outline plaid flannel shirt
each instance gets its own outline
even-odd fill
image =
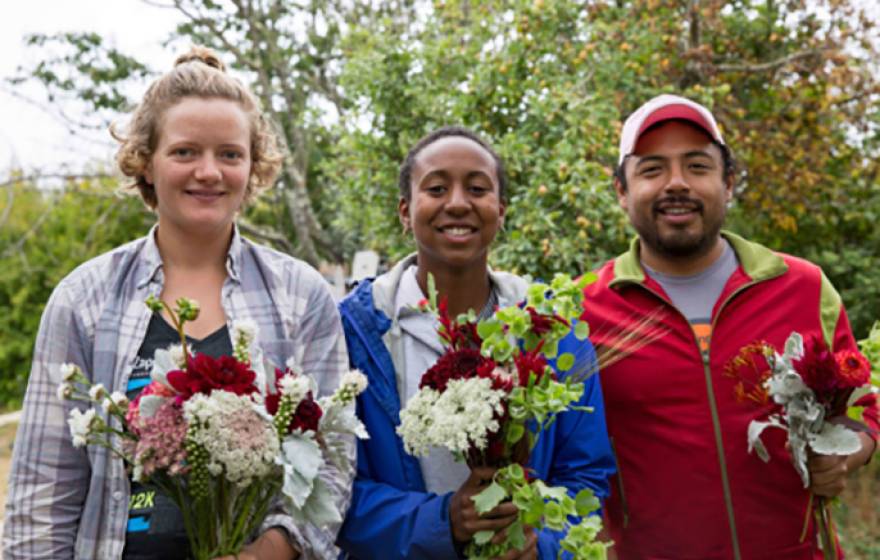
[[[18,559],[72,558],[105,560],[122,557],[129,506],[129,479],[122,461],[102,447],[73,448],[66,420],[75,403],[60,401],[55,393],[61,380],[59,366],[66,362],[76,363],[95,382],[99,382],[112,391],[125,391],[132,364],[145,335],[151,313],[143,303],[149,294],[160,295],[165,277],[153,227],[150,234],[82,264],[58,284],[44,310],[35,346],[32,368],[15,445],[3,534],[3,558]],[[300,368],[316,377],[321,395],[334,391],[348,365],[344,336],[336,307],[325,282],[314,269],[286,255],[243,239],[235,228],[227,257],[227,278],[222,289],[222,304],[230,327],[233,320],[252,319],[259,327],[259,346],[268,359],[279,366],[292,356]],[[297,526],[279,507],[273,510],[262,527],[280,526],[285,528],[304,558],[336,558],[337,550],[334,544],[338,527]],[[322,469],[321,478],[331,486],[343,515],[350,501],[353,472],[341,472],[330,464]],[[354,441],[347,441],[353,458]]]

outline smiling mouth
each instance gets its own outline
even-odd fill
[[[441,231],[448,233],[452,235],[467,235],[476,231],[475,228],[460,226],[455,226],[451,227],[447,227],[441,228]]]
[[[215,200],[225,195],[225,193],[221,191],[206,191],[184,190],[185,194],[196,198],[202,200]]]

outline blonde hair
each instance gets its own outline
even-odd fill
[[[177,58],[173,69],[155,80],[149,87],[139,105],[133,110],[126,132],[120,133],[111,125],[111,133],[121,144],[116,156],[117,163],[123,174],[135,180],[128,187],[138,189],[143,200],[151,209],[157,206],[156,188],[146,180],[145,173],[158,143],[163,116],[168,109],[187,97],[226,99],[238,103],[246,114],[250,130],[251,171],[245,193],[245,201],[250,200],[259,191],[272,185],[280,171],[283,155],[281,140],[268,120],[262,113],[258,100],[251,91],[238,80],[226,74],[226,67],[213,50],[202,47],[193,47],[190,51]]]

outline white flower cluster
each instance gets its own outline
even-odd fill
[[[359,394],[366,390],[368,383],[367,377],[356,368],[345,373],[338,388],[329,400],[332,403],[337,403],[342,406],[346,406],[353,402]]]
[[[233,343],[235,357],[241,361],[250,361],[251,348],[255,341],[258,331],[258,326],[253,320],[247,319],[240,319],[233,322],[232,328],[231,339]]]
[[[801,478],[805,488],[809,487],[810,476],[807,464],[807,447],[820,454],[833,455],[847,455],[860,450],[861,443],[856,433],[842,426],[826,422],[824,408],[793,366],[793,362],[802,358],[804,353],[803,339],[799,333],[793,332],[786,342],[784,354],[775,354],[767,359],[771,369],[771,375],[765,383],[769,394],[775,402],[783,407],[783,415],[772,415],[765,421],[753,420],[748,427],[748,451],[755,450],[760,458],[766,462],[770,457],[760,438],[765,428],[774,427],[787,431],[792,461]]]
[[[431,446],[443,447],[454,453],[464,454],[473,446],[482,449],[486,447],[488,434],[499,429],[499,425],[494,416],[503,412],[502,399],[506,393],[491,389],[491,380],[483,377],[459,380],[451,380],[443,394],[427,387],[420,390],[411,398],[401,413],[401,423],[396,432],[402,437],[408,453],[418,456],[426,456]]]
[[[247,486],[255,479],[262,478],[271,472],[280,448],[278,437],[270,418],[259,413],[253,400],[248,396],[239,396],[227,391],[214,391],[208,396],[199,393],[184,403],[184,416],[188,424],[200,427],[190,432],[190,437],[193,442],[204,447],[209,456],[207,468],[213,476],[223,475],[228,481],[241,487]]]
[[[280,390],[282,395],[290,397],[294,407],[303,399],[310,390],[313,390],[313,381],[309,376],[288,374],[280,379]]]
[[[71,411],[68,419],[68,423],[73,442],[74,447],[84,447],[87,443],[88,438],[96,421],[96,413],[94,409],[90,408],[83,412],[75,408]]]
[[[367,377],[363,373],[356,369],[346,372],[343,376],[341,382],[341,386],[351,386],[357,395],[361,393],[367,388],[368,383]]]

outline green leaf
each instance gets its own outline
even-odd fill
[[[483,514],[492,510],[507,497],[507,493],[504,488],[494,481],[488,487],[471,498],[474,502],[475,508],[479,514]]]
[[[575,360],[574,354],[570,353],[565,353],[560,355],[557,361],[557,366],[560,371],[563,372],[570,370],[574,366]]]
[[[519,423],[511,423],[509,426],[506,437],[507,444],[514,445],[521,439],[525,433],[525,428],[523,424]]]
[[[591,490],[586,488],[580,491],[579,491],[575,498],[575,507],[578,515],[582,517],[587,515],[592,512],[598,510],[601,506],[600,502]]]
[[[473,538],[473,542],[478,545],[483,545],[489,543],[493,537],[495,533],[494,531],[486,530],[482,530],[474,533]]]

